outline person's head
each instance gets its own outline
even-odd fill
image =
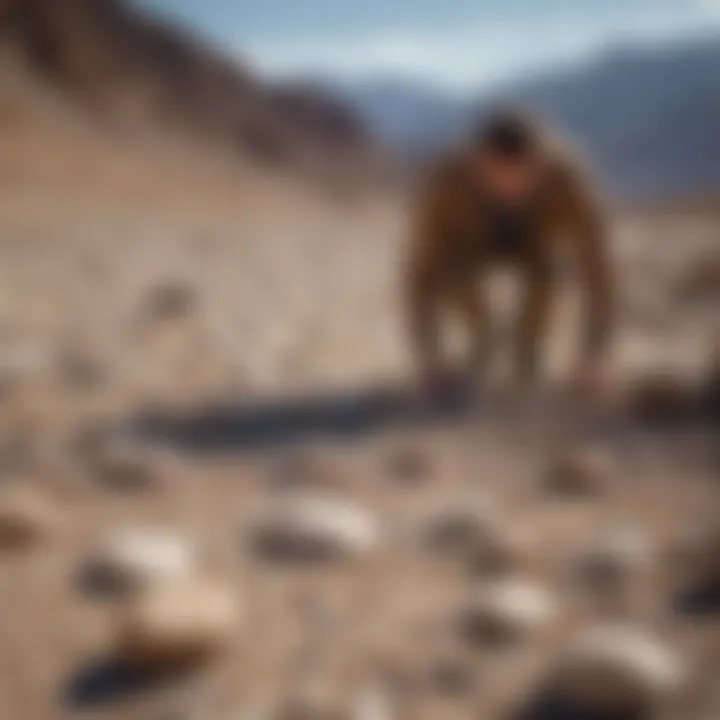
[[[537,125],[529,116],[517,111],[503,111],[495,114],[482,124],[475,138],[475,170],[478,181],[494,199],[510,204],[521,203],[533,194],[537,183],[539,172],[541,144],[540,132]]]

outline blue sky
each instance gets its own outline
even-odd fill
[[[268,0],[135,0],[183,20],[256,64],[259,68],[272,75],[332,74],[342,76],[401,74],[458,88],[477,87],[520,73],[584,59],[615,43],[663,42],[720,31],[720,0]]]

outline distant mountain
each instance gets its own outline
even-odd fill
[[[213,144],[238,157],[277,167],[323,169],[358,168],[379,158],[374,140],[352,110],[320,89],[311,86],[274,88],[258,79],[250,68],[168,21],[140,11],[127,0],[0,0],[0,63],[3,76],[13,75],[34,84],[32,95],[41,95],[43,86],[56,101],[71,105],[86,117],[110,130],[128,132],[180,132],[190,139]],[[14,106],[21,94],[9,95],[0,86],[0,120],[6,120],[23,109]]]
[[[391,140],[400,151],[424,158],[461,139],[469,126],[489,108],[500,102],[511,102],[530,107],[564,131],[591,156],[610,191],[620,197],[643,198],[713,192],[720,188],[720,38],[710,38],[672,47],[616,48],[595,61],[562,73],[550,73],[500,87],[489,93],[462,102],[425,87],[419,95],[414,84],[405,88],[401,81],[380,81],[375,87],[367,81],[354,92],[346,88],[344,94],[380,135]]]
[[[396,77],[353,82],[341,82],[333,84],[331,90],[355,108],[367,126],[372,128],[381,141],[410,158],[422,158],[429,150],[434,151],[449,139],[461,136],[466,130],[469,112],[467,98],[457,97],[427,83],[423,83],[410,79]]]

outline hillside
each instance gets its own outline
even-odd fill
[[[122,0],[4,0],[0,4],[0,72],[11,80],[0,89],[0,106],[5,133],[30,121],[56,132],[58,112],[68,124],[82,122],[122,137],[177,135],[188,141],[211,144],[222,151],[268,166],[308,170],[312,172],[336,172],[349,167],[362,169],[378,163],[379,153],[360,122],[345,106],[311,86],[275,89],[265,85],[246,67],[187,32],[151,15],[139,13]]]
[[[586,149],[594,159],[605,182],[617,197],[646,198],[712,193],[720,187],[720,140],[716,129],[720,121],[720,84],[716,75],[720,62],[720,39],[714,38],[666,47],[647,46],[609,49],[600,59],[564,72],[539,74],[521,82],[512,82],[464,102],[449,100],[441,90],[425,87],[419,98],[416,84],[393,80],[393,96],[372,90],[386,88],[390,81],[386,78],[351,89],[345,86],[344,95],[381,136],[394,140],[397,148],[416,157],[425,157],[459,138],[475,117],[498,101],[511,101],[532,107],[561,128]],[[425,108],[421,114],[416,113],[418,106]]]

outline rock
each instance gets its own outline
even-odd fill
[[[496,530],[491,511],[487,508],[455,507],[444,510],[431,519],[424,533],[426,544],[431,551],[452,556],[465,556],[473,552],[493,534]]]
[[[644,376],[635,380],[626,390],[626,403],[629,413],[638,420],[653,424],[666,424],[686,421],[698,412],[700,405],[697,389],[693,384],[669,371],[659,371]]]
[[[571,447],[560,453],[551,463],[546,475],[546,486],[549,491],[564,496],[595,496],[604,494],[607,490],[613,476],[613,466],[609,455],[601,449],[589,446],[585,447]]]
[[[85,569],[82,579],[88,590],[113,593],[126,593],[139,590],[160,582],[188,580],[197,568],[194,548],[181,537],[168,533],[137,528],[124,528],[113,533],[103,541]]]
[[[532,541],[528,534],[502,521],[496,510],[488,506],[477,508],[451,508],[440,513],[430,521],[424,534],[426,547],[432,552],[439,555],[468,561],[473,571],[482,574],[491,574],[507,572],[518,567],[532,555]]]
[[[281,560],[304,560],[309,561],[357,557],[371,551],[379,542],[379,529],[373,517],[354,505],[318,498],[302,497],[286,502],[270,513],[256,528],[253,537],[256,549],[266,558]]]
[[[225,585],[212,581],[196,579],[157,583],[130,597],[122,611],[117,633],[117,659],[129,666],[153,670],[195,666],[225,649],[233,638],[240,622],[240,610],[236,599]]]
[[[681,686],[684,670],[680,659],[656,639],[631,627],[613,626],[598,626],[583,633],[569,647],[562,658],[550,684],[558,702],[584,711],[587,716],[629,718],[653,717],[653,710],[659,708]]]
[[[114,490],[129,491],[162,487],[173,474],[178,471],[179,464],[175,455],[167,449],[132,438],[117,436],[101,441],[91,454],[91,462],[98,477],[104,484]]]
[[[0,489],[0,549],[15,549],[28,547],[50,537],[60,524],[60,517],[52,501],[38,488],[28,483],[10,483]]]
[[[620,590],[633,578],[647,570],[655,560],[656,553],[650,538],[637,529],[629,527],[614,529],[598,539],[597,543],[578,558],[577,567],[579,578],[593,590],[602,591]]]
[[[499,644],[520,641],[540,631],[549,625],[557,617],[558,609],[554,597],[541,585],[522,580],[505,580],[488,583],[480,589],[474,602],[461,616],[461,631],[474,644]]]

